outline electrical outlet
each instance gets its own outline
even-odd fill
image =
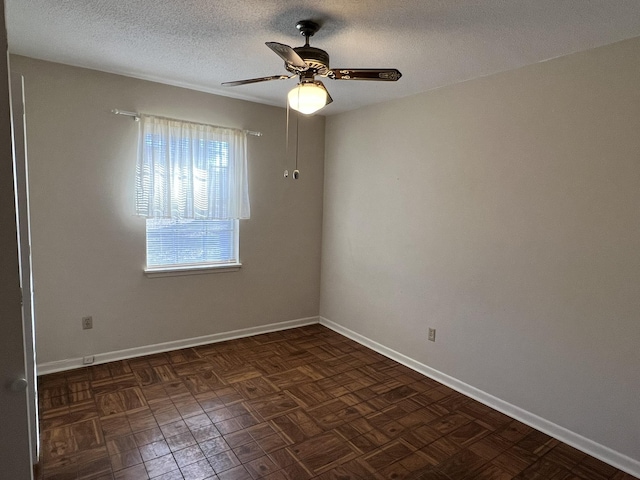
[[[91,356],[87,356],[83,357],[83,364],[85,365],[89,365],[94,363],[94,357],[92,354]]]
[[[93,327],[93,321],[92,316],[87,316],[82,318],[82,328],[85,329],[92,329]]]
[[[434,342],[435,342],[436,336],[436,329],[432,328],[429,328],[428,331],[428,340]]]

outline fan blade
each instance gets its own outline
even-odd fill
[[[315,81],[314,83],[318,85],[324,89],[327,95],[327,101],[325,106],[328,105],[333,102],[333,100],[329,92],[325,86],[321,81]]]
[[[327,89],[327,101],[326,105],[332,104],[333,100],[331,96],[328,91]]]
[[[271,49],[278,55],[287,63],[295,67],[300,70],[305,71],[309,68],[309,65],[295,52],[293,48],[287,45],[276,42],[266,42],[266,45]]]
[[[236,81],[226,82],[222,83],[223,86],[236,86],[249,84],[273,80],[284,80],[289,79],[295,77],[295,75],[275,75],[273,76],[256,78]]]
[[[396,81],[402,76],[401,72],[396,69],[358,69],[336,68],[330,70],[329,78],[340,80],[362,80],[385,81]]]

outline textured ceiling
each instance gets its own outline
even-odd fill
[[[304,43],[294,26],[300,19],[313,19],[323,26],[311,41],[311,45],[327,50],[331,57],[331,67],[397,67],[404,75],[398,82],[324,81],[334,100],[322,113],[332,114],[515,68],[640,35],[640,0],[328,0],[324,1],[214,0],[5,0],[9,52],[46,60],[138,77],[283,107],[287,91],[295,85],[295,80],[269,82],[235,87],[222,87],[220,82],[286,73],[281,60],[263,44],[268,40],[298,46]]]

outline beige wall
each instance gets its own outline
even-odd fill
[[[640,38],[332,117],[327,119],[321,295],[321,316],[437,370],[640,462],[640,254]],[[437,328],[437,343],[426,342],[428,326]]]
[[[285,110],[140,80],[20,57],[12,57],[12,69],[25,75],[35,291],[38,363],[45,363],[309,317],[318,315],[322,203],[324,118],[309,118],[301,127],[301,180],[283,180],[282,173],[285,163]],[[264,137],[249,137],[249,176],[252,214],[250,220],[240,221],[240,256],[243,266],[239,272],[148,279],[142,273],[145,262],[145,220],[133,216],[133,183],[138,125],[129,118],[109,113],[114,108],[143,112],[264,132]],[[92,314],[95,328],[85,331],[81,330],[81,317]]]

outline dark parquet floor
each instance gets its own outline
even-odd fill
[[[40,377],[41,453],[40,478],[47,480],[83,479],[88,480],[241,480],[350,480],[354,479],[495,480],[519,479],[560,480],[628,480],[634,478],[573,448],[458,393],[320,325],[306,327],[120,361]]]

